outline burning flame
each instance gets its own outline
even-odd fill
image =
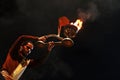
[[[77,19],[74,23],[72,22],[69,24],[76,26],[77,28],[77,33],[82,27],[83,21],[79,19]]]
[[[60,17],[58,21],[59,21],[58,32],[58,36],[60,36],[61,28],[64,26],[69,25],[67,24],[74,25],[77,29],[76,33],[81,29],[83,22],[81,19],[77,19],[73,24],[73,22],[69,22],[71,21],[65,16],[61,16],[63,17]]]

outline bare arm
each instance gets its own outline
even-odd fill
[[[23,36],[18,37],[12,45],[9,51],[10,54],[12,50],[18,45],[21,45],[19,44],[26,40],[31,40],[35,42],[41,40],[42,41],[46,41],[46,37],[44,36],[39,37],[37,36],[25,35],[21,35]]]
[[[31,40],[35,41],[42,40],[42,41],[46,40],[44,36],[41,37],[28,35],[23,35],[19,37],[15,40],[15,41],[10,48],[5,61],[3,65],[2,66],[2,71],[3,69],[8,70],[8,72],[10,73],[11,72],[10,70],[9,72],[10,67],[9,63],[10,65],[10,59],[12,64],[12,62],[13,58],[15,60],[19,60],[20,57],[19,56],[17,53],[18,49],[19,49],[19,45],[24,41],[28,40],[32,41]],[[9,69],[8,69],[8,68],[9,68]]]

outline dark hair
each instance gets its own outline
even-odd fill
[[[23,41],[19,44],[14,47],[14,48],[10,53],[11,57],[15,60],[19,60],[18,61],[22,59],[18,53],[18,51],[20,48],[20,46],[23,46],[27,44],[28,43],[34,44],[33,43],[33,42],[28,40],[27,41]]]
[[[25,41],[21,43],[21,46],[23,46],[27,44],[28,43],[34,44],[33,43],[32,41]]]

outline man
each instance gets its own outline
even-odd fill
[[[9,48],[8,54],[4,63],[2,66],[1,72],[2,76],[6,79],[4,80],[18,80],[24,71],[30,63],[33,64],[34,64],[34,59],[31,59],[27,58],[27,57],[35,47],[35,46],[39,47],[38,46],[41,48],[42,48],[44,47],[40,47],[37,42],[40,41],[46,42],[44,41],[46,41],[46,37],[44,36],[40,37],[27,35],[23,35],[19,37],[18,38],[13,44],[10,49]],[[38,60],[39,64],[41,64],[45,61],[46,57],[50,54],[49,53],[54,46],[54,42],[48,42],[47,50],[45,51],[47,51],[41,59]]]

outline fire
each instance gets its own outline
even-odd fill
[[[82,27],[83,21],[79,19],[77,19],[74,23],[72,22],[69,24],[76,26],[78,30],[77,29],[77,33]]]
[[[77,19],[75,22],[70,22],[70,20],[65,16],[63,16],[58,19],[59,23],[58,30],[58,36],[60,36],[61,30],[62,27],[65,26],[63,27],[70,25],[72,25],[78,29],[75,31],[76,33],[81,29],[83,22],[81,19]],[[71,31],[71,33],[72,33],[72,32]]]

